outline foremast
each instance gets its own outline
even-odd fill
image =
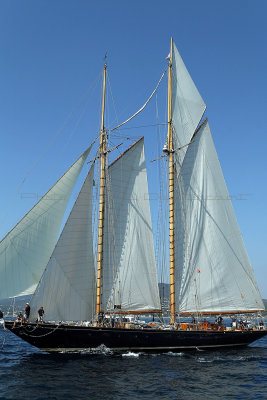
[[[107,153],[106,148],[107,145],[106,140],[106,132],[104,124],[105,105],[106,85],[106,79],[107,65],[105,62],[103,70],[103,87],[102,104],[101,121],[100,144],[99,152],[100,154],[100,184],[99,207],[99,216],[98,239],[98,244],[97,267],[97,283],[96,306],[96,313],[98,318],[101,311],[101,290],[102,284],[103,250],[104,219],[105,193],[106,157]]]
[[[175,320],[175,264],[174,223],[174,160],[173,137],[172,114],[172,64],[173,44],[173,40],[171,37],[171,44],[169,61],[168,72],[168,135],[167,139],[169,160],[169,244],[170,266],[170,302],[171,324],[174,324]]]

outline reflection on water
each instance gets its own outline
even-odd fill
[[[0,371],[1,375],[0,394],[0,399],[60,399],[66,397],[76,399],[193,399],[201,398],[232,399],[262,399],[267,398],[267,337],[263,338],[255,344],[243,349],[210,352],[202,351],[190,353],[182,353],[152,354],[126,352],[122,354],[115,353],[105,348],[89,353],[85,351],[80,353],[64,354],[46,354],[30,346],[6,331],[6,342],[4,348],[0,353]],[[4,333],[1,329],[0,336],[0,347],[4,339]]]

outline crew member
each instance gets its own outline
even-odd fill
[[[16,324],[16,322],[20,322],[20,323],[22,327],[23,320],[23,316],[21,312],[19,310],[18,316],[17,314],[17,318],[14,322],[13,327],[14,328]]]
[[[25,322],[29,322],[30,311],[30,307],[29,303],[26,303],[26,305],[24,311],[24,316]]]
[[[42,305],[38,311],[38,322],[43,322],[43,318],[45,311],[44,313],[44,309]]]

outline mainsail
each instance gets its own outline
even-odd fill
[[[175,178],[176,183],[175,198],[176,207],[175,228],[175,250],[176,270],[175,279],[177,284],[176,295],[177,312],[229,312],[265,310],[261,297],[244,245],[234,212],[207,121],[205,121],[195,135],[187,150],[181,169],[177,170]]]
[[[173,42],[172,63],[172,124],[174,132],[174,149],[188,144],[204,113],[206,106],[197,89],[174,43]],[[187,148],[184,148],[177,153],[177,159],[181,165]]]
[[[91,147],[91,145],[56,183],[40,200],[18,223],[3,239],[0,243],[0,298],[6,298],[29,294],[33,293],[40,279],[55,246],[62,221],[69,199],[77,179],[86,159]]]
[[[63,229],[61,235],[53,252],[44,273],[31,301],[31,315],[37,315],[38,308],[42,305],[45,310],[45,319],[52,321],[79,321],[92,319],[95,312],[95,274],[93,250],[92,223],[92,198],[94,165],[92,165],[82,187],[75,203]]]
[[[161,309],[158,288],[157,277],[149,200],[143,137],[132,146],[109,167],[106,188],[104,238],[103,271],[103,291],[102,295],[103,311],[112,311],[117,306],[123,311],[136,311],[157,310]]]

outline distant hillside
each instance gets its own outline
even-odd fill
[[[19,310],[20,311],[23,311],[26,303],[27,302],[30,300],[31,296],[32,295],[28,295],[26,296],[22,296],[15,298],[15,304],[12,298],[5,299],[1,299],[0,302],[0,308],[3,312],[5,316],[8,312],[9,315],[13,314],[13,307],[14,309],[14,313],[17,314]]]
[[[160,298],[169,298],[170,294],[170,284],[164,283],[159,283],[158,286],[159,286],[159,290]]]
[[[161,301],[162,309],[164,315],[169,315],[170,309],[170,285],[165,283],[160,283],[158,284],[159,288],[159,293]]]

